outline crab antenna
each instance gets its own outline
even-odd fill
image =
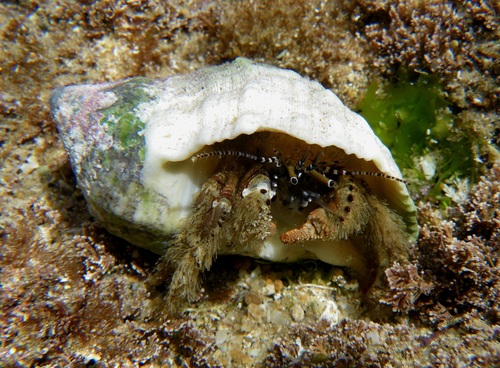
[[[407,181],[403,179],[378,172],[358,171],[348,171],[340,169],[331,169],[330,174],[335,175],[359,176],[374,176],[392,180],[403,183],[407,185],[409,185]]]
[[[274,163],[277,167],[281,167],[281,162],[278,157],[274,156],[270,157],[258,156],[250,154],[246,152],[233,150],[228,150],[224,151],[217,151],[205,152],[199,153],[191,157],[192,161],[195,161],[202,158],[218,157],[229,156],[236,156],[256,161],[263,163]]]
[[[307,154],[301,158],[296,165],[295,168],[296,171],[302,171],[308,155]]]

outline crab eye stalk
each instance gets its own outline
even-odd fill
[[[287,165],[287,169],[289,178],[289,182],[293,185],[297,185],[299,181],[299,179],[296,174],[295,169],[291,164]]]

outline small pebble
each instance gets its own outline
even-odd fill
[[[305,315],[305,313],[301,306],[297,304],[295,304],[291,309],[291,315],[294,321],[299,322],[303,320]]]
[[[280,293],[283,290],[284,286],[283,282],[279,279],[277,279],[274,281],[274,285],[276,293]]]
[[[219,347],[220,346],[226,342],[228,338],[229,333],[228,330],[218,330],[216,334],[216,343]],[[225,350],[225,346],[223,346],[222,349],[224,349],[223,351]]]
[[[270,314],[270,322],[275,324],[286,325],[289,320],[287,321],[286,315],[280,311],[278,310],[272,310]]]
[[[257,304],[262,304],[263,300],[262,296],[256,292],[252,290],[245,295],[244,300],[247,305],[254,304],[259,305]]]
[[[252,303],[248,305],[248,315],[255,320],[259,322],[261,322],[265,319],[266,315],[266,308],[264,304],[262,304],[258,305]]]
[[[378,330],[372,330],[366,333],[367,340],[368,338],[369,342],[370,340],[372,345],[380,345],[381,343],[381,336]]]
[[[271,296],[275,294],[275,289],[274,284],[268,284],[262,288],[262,294],[265,296]]]

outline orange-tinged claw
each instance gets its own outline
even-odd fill
[[[329,236],[332,230],[328,223],[328,217],[324,208],[318,208],[310,213],[306,222],[301,227],[293,229],[281,235],[281,241],[286,244],[294,244],[313,240],[329,238]]]

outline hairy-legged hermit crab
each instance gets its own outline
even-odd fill
[[[318,259],[331,264],[351,268],[363,287],[368,289],[382,271],[394,261],[406,259],[408,242],[417,235],[416,211],[400,172],[388,150],[374,134],[364,119],[344,106],[330,90],[293,72],[239,58],[231,63],[161,80],[134,78],[112,83],[63,87],[55,91],[51,101],[55,118],[79,185],[85,196],[91,212],[111,232],[133,243],[163,255],[156,271],[156,278],[169,277],[171,300],[196,300],[201,272],[209,270],[216,255],[236,254],[283,262],[305,259]]]

